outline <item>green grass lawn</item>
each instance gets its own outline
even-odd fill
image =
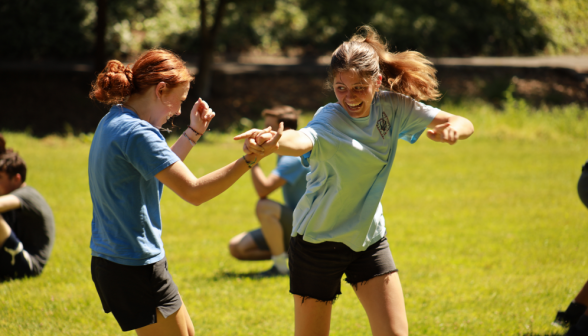
[[[414,145],[401,142],[382,203],[387,221],[388,236],[404,289],[411,335],[562,335],[565,330],[551,326],[556,310],[565,308],[588,278],[586,255],[582,256],[588,237],[587,211],[579,200],[575,189],[581,166],[588,157],[586,131],[569,131],[570,127],[586,128],[585,119],[577,117],[565,127],[546,117],[538,121],[529,116],[521,122],[515,117],[465,108],[461,112],[469,115],[476,125],[476,134],[469,140],[453,146],[434,143],[423,137]],[[53,208],[57,227],[54,251],[44,272],[40,277],[0,284],[0,335],[123,335],[113,316],[104,314],[90,276],[90,236],[91,204],[87,180],[87,162],[89,143],[85,136],[51,137],[37,139],[21,133],[5,133],[8,146],[17,149],[27,162],[29,169],[28,182],[42,193]],[[249,176],[245,176],[224,194],[198,208],[187,204],[169,190],[165,190],[161,205],[164,225],[163,237],[171,272],[190,313],[198,335],[293,335],[293,302],[286,277],[256,280],[226,275],[262,271],[271,266],[271,262],[240,262],[231,258],[227,250],[228,240],[237,233],[258,227],[253,210],[257,199]],[[185,161],[197,177],[240,157],[240,144],[232,142],[230,135],[210,134],[206,141],[197,145]],[[343,294],[334,305],[331,335],[371,335],[366,315],[350,286],[343,283]],[[261,163],[267,173],[274,165],[274,157]]]

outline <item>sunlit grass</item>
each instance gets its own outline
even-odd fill
[[[447,111],[468,116],[476,124],[476,133],[471,139],[452,146],[434,143],[423,137],[414,146],[401,142],[388,185],[382,200],[392,252],[399,269],[405,295],[411,335],[558,335],[564,331],[550,325],[557,309],[564,309],[588,277],[584,248],[588,239],[586,211],[578,199],[575,189],[581,166],[588,157],[585,128],[574,124],[585,124],[585,110],[556,112],[527,111],[523,118],[482,105],[443,105]],[[34,138],[21,133],[5,133],[8,145],[18,150],[29,166],[28,182],[44,195],[53,209],[57,225],[55,249],[45,271],[40,277],[0,284],[0,335],[123,335],[112,316],[103,313],[90,276],[90,235],[91,203],[87,182],[87,158],[91,136]],[[167,189],[162,200],[164,231],[163,237],[171,271],[194,322],[197,335],[287,335],[293,333],[293,305],[286,278],[255,280],[225,276],[226,273],[246,273],[268,269],[270,262],[239,262],[228,256],[227,243],[234,234],[257,227],[254,215],[255,194],[249,176],[245,176],[227,192],[200,207],[190,206]],[[198,177],[241,157],[240,144],[232,143],[231,135],[213,134],[195,147],[185,162]],[[349,286],[342,284],[343,294],[333,308],[331,335],[371,335],[367,318]],[[261,164],[269,172],[276,161],[272,157]]]

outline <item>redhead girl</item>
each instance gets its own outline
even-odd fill
[[[110,61],[93,85],[90,96],[97,101],[114,105],[98,124],[92,143],[89,156],[89,179],[93,208],[91,247],[92,253],[92,276],[105,313],[112,312],[123,331],[135,330],[138,335],[194,335],[194,327],[176,286],[169,272],[161,236],[160,200],[164,184],[190,204],[199,205],[224,192],[258,161],[275,151],[283,126],[277,132],[264,132],[264,151],[248,154],[224,167],[197,179],[183,162],[190,151],[207,129],[214,113],[202,99],[196,102],[190,114],[190,124],[170,149],[159,130],[170,117],[179,115],[182,102],[186,99],[192,78],[181,58],[167,50],[149,50],[139,57],[131,68],[115,60]]]
[[[389,176],[399,139],[414,143],[426,129],[428,138],[434,141],[452,144],[469,137],[475,129],[469,120],[421,103],[418,101],[438,99],[437,81],[431,63],[418,52],[390,53],[372,28],[364,25],[360,33],[338,47],[332,55],[329,80],[338,101],[321,107],[307,126],[298,131],[286,130],[279,142],[279,155],[302,156],[302,161],[312,169],[307,176],[307,190],[295,209],[292,235],[289,253],[290,275],[290,292],[294,295],[295,309],[295,334],[300,336],[325,335],[329,334],[332,303],[341,292],[340,285],[343,274],[354,289],[367,314],[373,335],[408,335],[408,326],[401,283],[386,237],[386,227],[380,201]],[[261,153],[259,145],[264,139],[256,139],[265,131],[251,130],[235,138],[247,138],[244,148],[247,153]]]

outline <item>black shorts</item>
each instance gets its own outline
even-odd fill
[[[281,207],[280,222],[283,232],[283,236],[285,252],[289,247],[292,229],[293,217],[293,210],[288,207],[284,205],[280,204]],[[261,229],[259,228],[248,232],[252,237],[257,246],[260,250],[269,251],[269,247]]]
[[[42,267],[39,267],[34,259],[24,248],[23,244],[17,237],[13,231],[11,234],[0,248],[0,282],[8,280],[39,275],[42,271]]]
[[[577,188],[578,194],[581,200],[586,207],[588,207],[588,164],[586,164],[583,168],[582,173],[578,181]]]
[[[153,264],[141,266],[128,266],[115,263],[102,258],[93,256],[91,264],[92,277],[104,309],[105,313],[112,312],[123,331],[134,330],[157,322],[156,308],[166,318],[180,309],[183,304],[177,287],[168,271],[166,258]]]
[[[346,281],[355,287],[359,284],[375,277],[397,271],[386,237],[369,246],[367,250],[360,252],[353,251],[343,243],[333,242],[326,242],[315,244],[304,241],[301,235],[291,238],[289,253],[290,283],[290,293],[307,298],[312,298],[322,301],[334,301],[341,293],[340,289],[342,275],[346,274]]]

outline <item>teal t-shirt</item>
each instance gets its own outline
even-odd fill
[[[310,123],[299,131],[310,138],[313,144],[313,150],[302,157],[303,164],[310,166],[311,170],[307,177],[307,189],[295,210],[292,236],[303,235],[304,240],[313,243],[328,241],[344,243],[354,251],[363,251],[385,236],[386,230],[382,207],[380,202],[396,152],[398,139],[403,139],[414,144],[440,110],[418,102],[407,96],[386,91],[380,91],[373,99],[369,116],[361,118],[351,118],[343,107],[336,103],[329,104],[319,109]]]

